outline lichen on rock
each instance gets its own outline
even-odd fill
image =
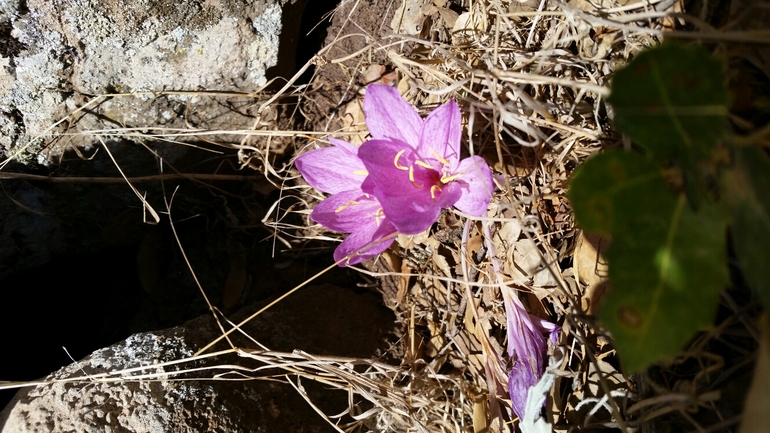
[[[89,97],[113,93],[138,93],[134,98],[113,98],[104,109],[108,113],[121,113],[113,122],[139,126],[156,124],[157,113],[174,111],[162,109],[149,110],[139,101],[149,99],[161,91],[189,91],[254,92],[266,83],[266,70],[277,63],[278,55],[278,36],[281,31],[281,7],[287,0],[209,1],[197,0],[117,0],[112,2],[93,0],[30,0],[23,14],[13,2],[5,3],[0,18],[13,25],[11,36],[24,47],[18,54],[0,52],[0,127],[18,121],[12,113],[20,115],[22,124],[15,135],[5,136],[0,151],[8,155],[40,135],[55,134],[59,130],[47,131],[50,126],[67,115]],[[33,159],[45,139],[27,149],[25,160]],[[183,95],[167,98],[183,102],[190,97]],[[78,136],[75,141],[91,141]],[[86,124],[88,128],[99,124]]]

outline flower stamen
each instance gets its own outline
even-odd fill
[[[418,185],[415,180],[414,175],[414,166],[411,166],[408,168],[409,172],[409,178],[412,184],[417,188],[422,188],[425,186],[423,185]]]
[[[342,205],[335,210],[335,213],[338,213],[351,206],[359,204],[359,202],[355,201],[351,201],[347,203],[343,205]]]
[[[414,164],[422,167],[428,169],[435,170],[432,166],[425,162],[420,160],[416,160]]]
[[[404,166],[399,164],[399,160],[400,158],[406,150],[402,149],[395,155],[394,162],[395,167],[400,170],[405,170],[403,171],[409,170],[409,167]]]
[[[434,149],[430,149],[430,153],[440,162],[445,165],[449,165],[450,163],[448,160],[440,156]]]
[[[448,177],[444,175],[440,180],[443,184],[445,184],[449,183],[462,176],[462,174],[456,174],[452,176],[448,176]]]
[[[431,185],[430,191],[431,197],[434,202],[436,201],[436,192],[438,191],[439,193],[443,191],[442,190],[441,187],[437,185],[433,185],[432,187]]]
[[[375,213],[374,218],[375,216],[375,221],[378,226],[381,224],[382,220],[384,220],[385,217],[384,212],[382,208],[379,208]]]
[[[358,175],[368,176],[369,174],[367,170],[355,170],[353,173],[353,174]]]

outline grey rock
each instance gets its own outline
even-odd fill
[[[229,432],[334,432],[289,385],[268,381],[239,381],[169,380],[163,375],[183,366],[166,366],[147,369],[142,373],[156,373],[155,381],[137,381],[53,383],[20,390],[12,401],[0,414],[0,433],[53,432],[201,432],[206,431]],[[331,285],[308,287],[296,293],[248,324],[244,330],[271,349],[287,352],[297,348],[313,353],[370,358],[385,346],[385,338],[395,322],[392,313],[382,306],[378,296],[372,293],[359,294]],[[156,332],[136,334],[121,343],[97,351],[87,357],[48,376],[48,380],[91,375],[141,366],[149,366],[190,356],[220,334],[212,318],[205,316],[191,321],[182,326]],[[347,392],[330,392],[306,380],[301,382],[316,404],[329,413],[341,413],[347,406]],[[260,364],[232,355],[184,364],[184,368],[228,364],[254,368]],[[232,318],[237,321],[249,316],[261,306],[255,305],[241,311]],[[256,348],[246,339],[233,335],[234,341],[240,348]],[[227,347],[220,344],[211,351]]]
[[[67,132],[125,125],[184,127],[186,119],[181,114],[188,111],[191,103],[210,118],[218,118],[220,113],[210,113],[211,108],[221,104],[214,100],[198,101],[194,95],[170,95],[158,103],[153,92],[180,91],[254,92],[266,84],[266,70],[277,63],[283,0],[31,0],[26,3],[28,11],[21,16],[17,1],[0,1],[0,22],[12,22],[11,36],[17,41],[16,49],[0,49],[0,143],[3,153],[10,154],[41,135],[44,139],[64,131],[63,127],[48,130],[54,123],[71,113],[92,97],[103,94],[136,92],[135,96],[115,97],[98,105],[98,117],[81,119]],[[37,140],[23,155],[26,160],[34,158],[45,140]],[[228,118],[231,128],[246,127],[249,123],[244,119]],[[75,135],[68,145],[80,145],[94,139]]]

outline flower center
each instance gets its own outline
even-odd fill
[[[402,149],[395,155],[393,163],[397,169],[408,172],[409,179],[413,186],[420,189],[425,187],[425,184],[418,184],[415,175],[415,166],[428,170],[419,177],[421,181],[427,181],[430,186],[429,190],[431,198],[435,203],[437,197],[442,191],[442,187],[460,177],[459,175],[448,176],[446,173],[440,174],[440,171],[435,168],[428,163],[419,159],[414,161],[411,165],[404,165],[400,163],[400,159],[406,151],[406,149]],[[431,150],[436,159],[446,167],[451,163],[433,150]]]

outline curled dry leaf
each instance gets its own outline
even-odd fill
[[[364,83],[369,84],[382,84],[392,86],[398,81],[398,75],[396,71],[392,71],[388,72],[386,67],[382,65],[377,64],[375,65],[371,65],[363,70],[362,77]]]
[[[579,286],[581,282],[587,286],[582,297],[582,309],[592,315],[598,313],[597,308],[602,297],[606,290],[607,284],[607,264],[602,255],[608,245],[608,241],[607,237],[581,232],[577,238],[575,252],[573,258],[573,265],[575,276],[578,281]]]
[[[475,2],[470,11],[460,14],[456,20],[452,32],[452,43],[459,45],[473,39],[473,35],[485,32],[488,26],[487,14],[483,11],[483,7],[480,2]]]
[[[354,145],[359,146],[364,142],[365,137],[365,133],[367,130],[365,123],[365,118],[362,105],[362,101],[358,98],[355,98],[346,105],[342,116],[343,130],[351,132],[349,137],[349,142]]]
[[[419,35],[422,29],[422,26],[430,6],[425,0],[403,0],[402,4],[397,10],[391,22],[391,29],[396,33],[414,36]]]
[[[514,243],[512,248],[508,250],[508,262],[506,265],[507,270],[516,284],[539,287],[556,287],[558,283],[545,263],[543,263],[543,256],[537,244],[532,240],[527,238],[523,238]]]

